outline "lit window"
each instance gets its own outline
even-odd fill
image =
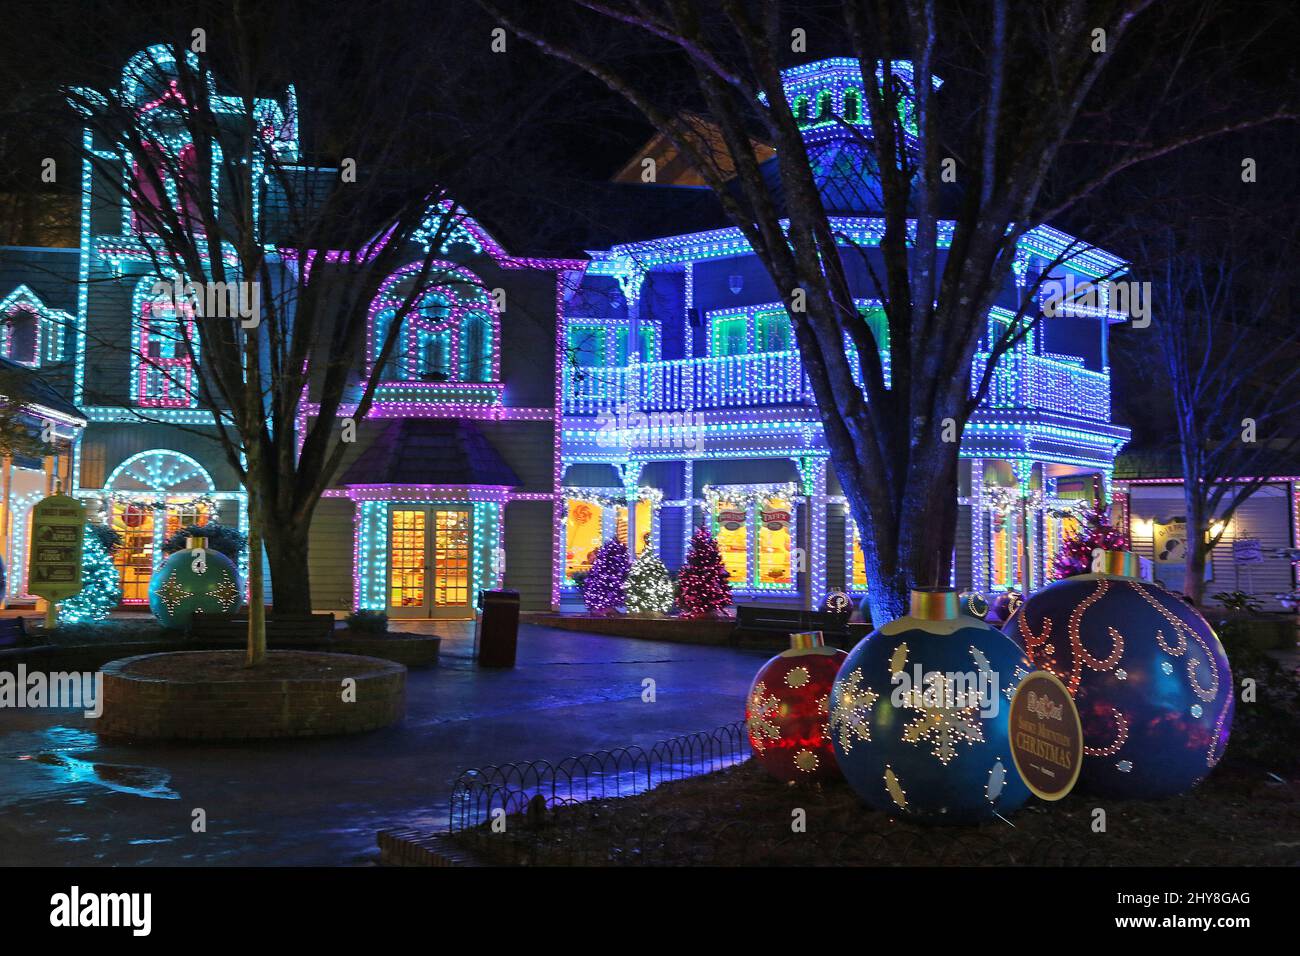
[[[187,407],[194,404],[194,368],[191,353],[198,350],[193,307],[183,300],[144,298],[138,301],[132,356],[133,371],[132,396],[137,405],[151,407]],[[146,277],[139,286],[142,291],[152,286],[156,280]]]
[[[645,549],[652,539],[653,506],[649,500],[641,500],[637,502],[635,515],[637,531],[637,540],[633,557],[639,556]],[[616,518],[616,538],[627,546],[627,507],[625,505],[617,507]]]
[[[865,569],[865,557],[860,536],[855,522],[850,519],[852,539],[852,559],[850,583],[850,590],[866,590],[868,585]]]
[[[784,310],[759,313],[755,317],[755,350],[759,352],[779,352],[791,350],[791,323]]]
[[[749,580],[748,544],[749,518],[748,509],[723,501],[718,504],[715,536],[723,563],[730,575],[730,581],[733,586],[745,586]]]
[[[717,356],[741,355],[748,353],[747,328],[747,317],[742,316],[715,320],[713,324],[712,345],[712,355]]]
[[[566,533],[566,576],[571,579],[575,574],[589,572],[594,554],[603,542],[602,524],[604,511],[600,505],[590,501],[570,500],[567,504],[565,527]]]
[[[429,271],[431,289],[421,294],[413,286],[420,268],[417,263],[403,268],[388,279],[376,298],[371,333],[371,354],[377,357],[399,312],[418,294],[420,300],[408,310],[382,377],[388,381],[490,383],[494,376],[495,328],[486,291],[470,274],[449,265],[435,264]]]
[[[793,582],[792,553],[791,543],[792,507],[790,501],[780,498],[769,498],[757,511],[757,543],[758,579],[755,583],[761,587],[789,587]]]

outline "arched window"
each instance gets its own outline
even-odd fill
[[[167,538],[188,525],[205,525],[214,519],[214,482],[206,469],[190,456],[166,449],[153,449],[132,455],[117,466],[105,481],[104,494],[108,501],[110,527],[120,535],[121,542],[113,555],[113,561],[119,572],[125,604],[142,604],[148,602],[148,585],[154,571],[164,558],[162,547]]]
[[[832,93],[828,90],[819,92],[817,103],[817,111],[816,122],[823,122],[831,119],[833,115],[833,98]]]
[[[370,353],[372,362],[376,360],[392,325],[403,306],[414,298],[417,303],[408,311],[382,376],[387,381],[490,383],[496,378],[496,324],[490,298],[478,279],[466,270],[444,263],[435,263],[421,281],[420,263],[401,268],[384,283],[372,307]],[[414,286],[418,281],[426,288],[421,294]]]
[[[188,142],[175,153],[165,152],[158,144],[146,143],[142,155],[134,164],[132,180],[133,192],[139,204],[160,210],[172,204],[182,216],[182,228],[193,234],[202,232],[199,197],[203,188],[195,146]],[[134,208],[132,214],[132,230],[137,233],[153,232],[156,224],[150,217],[141,218]]]
[[[796,98],[794,103],[793,112],[794,117],[798,123],[802,124],[807,122],[809,118],[809,98],[805,95],[801,95]]]
[[[852,123],[860,121],[860,100],[858,91],[854,89],[848,89],[844,95],[844,120]]]
[[[159,294],[156,288],[161,282],[155,277],[146,277],[137,284],[131,350],[132,367],[131,398],[138,405],[148,407],[192,407],[195,403],[194,357],[198,350],[193,307],[180,295],[177,283],[165,283],[176,295]]]

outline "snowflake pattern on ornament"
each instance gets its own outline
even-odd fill
[[[748,702],[747,713],[747,726],[753,748],[761,754],[765,751],[769,741],[774,742],[780,739],[781,733],[775,718],[779,711],[780,702],[776,696],[768,692],[764,683],[760,682],[754,686]]]
[[[933,744],[932,754],[945,766],[957,755],[957,743],[971,744],[984,742],[984,737],[978,714],[978,706],[959,707],[936,705],[918,707],[921,713],[904,727],[901,739],[905,742],[916,744],[928,741]],[[934,674],[934,692],[939,701],[946,702],[954,699],[953,681],[941,674]]]
[[[874,705],[879,698],[878,694],[866,686],[861,668],[853,671],[839,688],[839,697],[831,711],[829,725],[832,733],[838,733],[840,747],[845,754],[850,752],[854,743],[859,741],[870,742],[870,719]]]

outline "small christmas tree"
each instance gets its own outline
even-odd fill
[[[115,546],[118,536],[109,529],[99,525],[87,525],[84,534],[82,561],[83,590],[59,604],[58,617],[61,624],[104,621],[123,598],[119,573],[112,560],[109,548]]]
[[[732,600],[729,582],[729,573],[723,563],[716,541],[704,526],[700,526],[693,534],[684,565],[680,570],[677,581],[677,603],[684,618],[699,618],[715,615],[732,605]]]
[[[627,548],[623,543],[615,539],[600,546],[594,553],[591,566],[582,584],[582,595],[587,609],[594,614],[606,614],[614,612],[625,603],[625,587],[631,564]]]
[[[662,614],[669,611],[673,603],[674,593],[668,570],[660,558],[647,548],[631,567],[626,584],[626,606],[629,612]]]
[[[1105,550],[1128,550],[1129,542],[1125,535],[1110,523],[1109,507],[1098,498],[1089,506],[1083,507],[1078,513],[1079,529],[1064,537],[1061,547],[1054,559],[1053,578],[1057,580],[1089,572],[1092,567],[1094,550],[1098,548]]]

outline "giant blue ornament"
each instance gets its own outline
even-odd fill
[[[830,729],[837,760],[846,779],[868,805],[897,817],[938,824],[976,824],[1017,809],[1030,794],[1015,768],[1009,745],[1009,698],[1032,666],[1023,651],[996,629],[960,611],[955,590],[912,591],[910,614],[874,630],[852,650],[836,676],[830,699]]]
[[[1101,796],[1156,799],[1183,793],[1201,781],[1222,757],[1231,729],[1234,706],[1231,671],[1221,643],[1203,617],[1176,595],[1138,576],[1136,558],[1127,552],[1102,552],[1101,572],[1068,577],[1030,596],[1003,629],[1023,647],[1037,666],[1057,674],[1075,698],[1084,732],[1085,754],[1079,786]]]
[[[187,547],[169,556],[152,575],[149,586],[150,609],[164,627],[182,629],[189,628],[196,613],[219,618],[231,616],[241,608],[243,591],[235,564],[222,553],[206,547],[207,538],[192,537],[187,539]]]

